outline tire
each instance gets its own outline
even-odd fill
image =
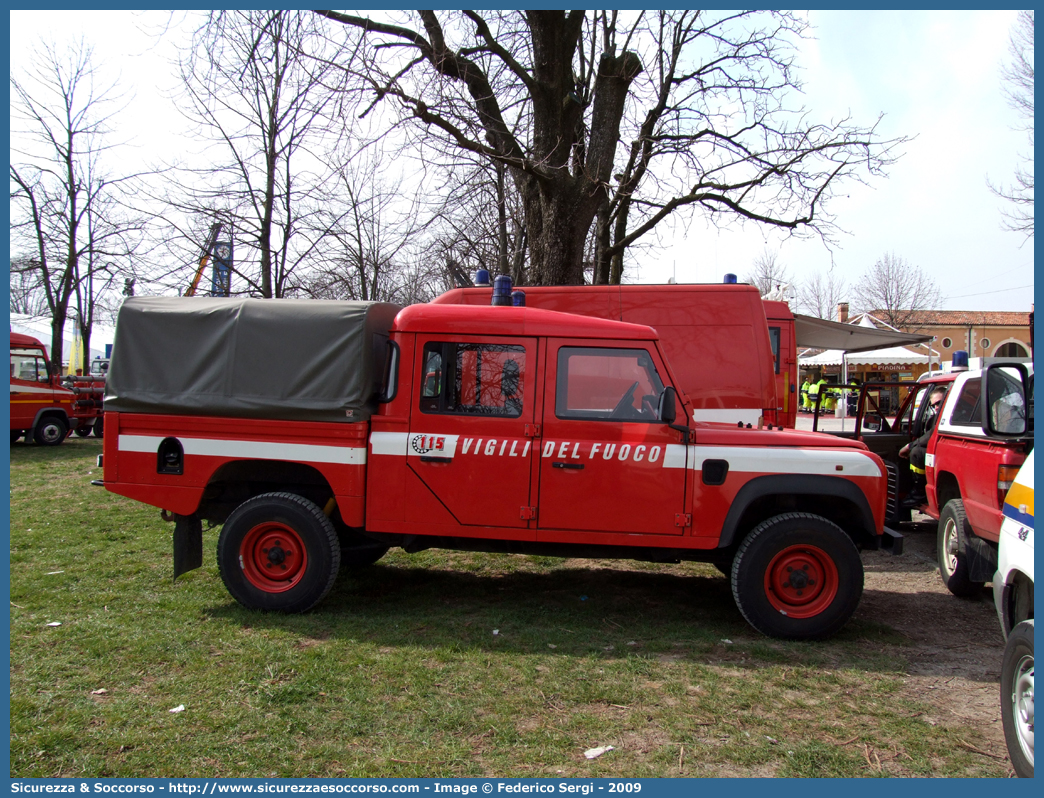
[[[937,537],[937,556],[940,575],[943,582],[952,594],[959,597],[970,597],[978,594],[984,586],[984,582],[974,582],[970,580],[968,563],[965,548],[969,535],[973,534],[965,513],[962,500],[954,499],[947,502],[940,515]]]
[[[15,443],[24,435],[24,430],[18,429],[11,429],[11,444]]]
[[[74,431],[77,436],[83,438],[88,437],[91,433],[91,427],[77,427]]]
[[[735,555],[731,576],[732,591],[739,610],[751,626],[768,636],[786,639],[802,640],[828,637],[843,627],[857,608],[863,590],[864,574],[859,552],[851,538],[837,525],[823,517],[807,513],[786,513],[766,519],[746,536]]]
[[[99,415],[96,420],[92,428],[93,432],[93,436],[97,438],[103,438],[104,428],[104,421],[103,416]]]
[[[228,518],[218,539],[217,560],[222,580],[232,597],[247,608],[301,614],[312,608],[326,596],[334,584],[341,562],[341,550],[334,527],[318,506],[303,497],[288,493],[270,493],[257,496],[241,504]]]
[[[46,446],[56,446],[61,444],[68,434],[68,427],[63,419],[57,416],[46,416],[41,418],[33,433],[33,440],[37,445]]]
[[[1010,760],[1017,775],[1023,778],[1034,777],[1033,739],[1034,620],[1030,619],[1019,624],[1009,634],[1003,657],[1000,692],[1002,724]]]

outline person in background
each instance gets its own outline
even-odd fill
[[[818,393],[820,388],[820,382],[811,381],[809,385],[807,396],[809,401],[809,412],[814,411],[816,406]]]
[[[929,405],[925,412],[921,422],[921,433],[919,437],[902,447],[898,453],[898,457],[910,460],[910,468],[913,473],[913,490],[903,503],[904,507],[915,508],[927,503],[925,463],[928,443],[937,421],[946,392],[945,387],[937,386],[931,390],[928,401]]]
[[[809,400],[809,391],[810,385],[808,377],[806,376],[801,386],[800,391],[801,404],[800,409],[806,412],[812,407]]]

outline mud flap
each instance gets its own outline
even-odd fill
[[[973,582],[990,582],[997,570],[997,548],[979,537],[971,534],[970,539],[966,540],[964,548],[968,561],[968,578]]]
[[[175,580],[182,574],[202,566],[202,521],[196,515],[188,516],[176,515],[173,537],[173,553],[174,575]]]

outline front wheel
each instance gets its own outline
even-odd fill
[[[853,614],[861,598],[864,578],[862,563],[854,542],[840,527],[823,517],[807,513],[786,513],[768,519],[756,527],[743,541],[734,558],[731,576],[734,599],[745,619],[757,630],[768,636],[787,639],[813,639],[826,637],[838,631]]]
[[[43,446],[56,446],[62,443],[65,439],[68,433],[68,428],[64,421],[59,417],[55,416],[50,416],[42,418],[34,430],[33,437],[35,444]]]
[[[335,528],[316,504],[296,494],[284,493],[261,494],[241,504],[228,518],[219,537],[217,557],[220,574],[230,594],[246,608],[298,613],[305,612],[320,602],[332,588],[340,566],[341,552]]]
[[[969,597],[977,594],[984,587],[984,582],[973,582],[969,577],[969,568],[965,545],[969,535],[973,534],[965,513],[962,500],[954,499],[947,502],[941,511],[938,525],[937,544],[938,564],[942,580],[952,594],[959,597]]]
[[[1031,779],[1034,774],[1034,623],[1032,619],[1018,624],[1010,634],[1004,651],[1000,689],[1002,724],[1010,759],[1017,776]]]

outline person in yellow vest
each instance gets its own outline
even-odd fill
[[[832,391],[830,386],[825,379],[821,379],[818,384],[819,386],[819,391],[822,395],[821,404],[821,409],[825,412],[833,412],[835,408],[835,395]]]
[[[809,391],[810,385],[809,378],[806,376],[800,388],[800,397],[801,401],[800,410],[808,412],[811,408],[811,404],[809,400]]]
[[[815,410],[818,395],[820,387],[820,382],[811,381],[809,385],[807,396],[809,401],[809,411],[811,412]]]

